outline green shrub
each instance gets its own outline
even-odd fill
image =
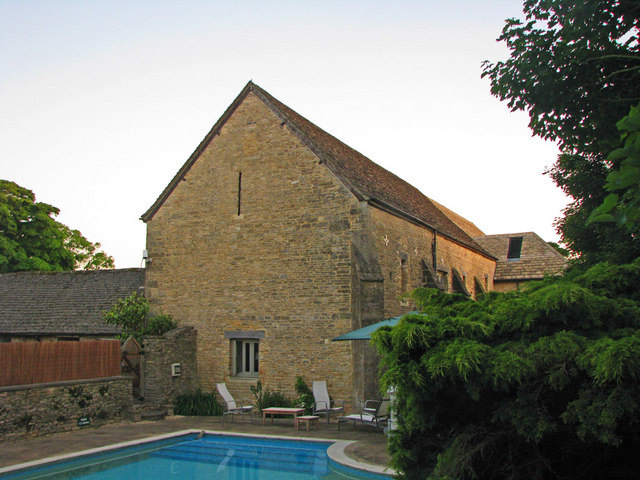
[[[160,314],[149,319],[147,325],[143,329],[143,335],[161,335],[177,327],[177,322],[173,319],[171,315],[165,314]]]
[[[168,331],[177,327],[177,323],[172,319],[171,315],[165,314],[160,314],[153,316],[149,316],[150,305],[148,300],[144,295],[134,292],[128,298],[119,299],[109,311],[104,312],[103,317],[104,321],[108,324],[121,327],[122,331],[119,338],[124,341],[132,335],[142,346],[144,336],[149,335],[161,335]]]
[[[304,380],[301,376],[296,376],[295,389],[298,396],[294,403],[297,407],[298,406],[305,408],[305,415],[309,415],[313,413],[314,399],[313,393],[307,385]]]
[[[216,399],[214,393],[206,393],[199,389],[195,390],[197,391],[184,394],[177,397],[174,402],[174,412],[176,415],[195,416],[222,416],[223,410]]]
[[[586,480],[637,478],[640,465],[637,455],[640,443],[640,261],[625,265],[598,264],[585,271],[576,267],[564,275],[530,283],[524,290],[504,293],[490,292],[476,301],[431,289],[414,291],[413,297],[423,312],[404,315],[397,326],[379,328],[372,336],[382,355],[382,386],[396,388],[394,408],[398,415],[397,428],[389,439],[390,462],[402,479],[503,480],[567,478]]]
[[[260,410],[271,407],[292,407],[292,402],[286,398],[280,390],[272,390],[268,387],[264,388],[260,380],[258,380],[255,386],[251,386],[250,389],[256,400],[256,407]]]

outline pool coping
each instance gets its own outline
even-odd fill
[[[279,439],[300,441],[332,443],[326,451],[329,459],[341,465],[366,472],[389,476],[390,479],[396,472],[390,468],[358,461],[346,455],[345,448],[357,441],[351,440],[340,440],[320,438],[306,438],[277,435],[261,435],[231,432],[224,432],[212,430],[187,429],[165,434],[98,447],[77,452],[54,456],[32,461],[0,468],[0,475],[24,469],[37,467],[45,464],[65,461],[84,456],[108,452],[127,447],[142,445],[147,443],[169,439],[176,437],[195,434],[206,434],[245,437]]]

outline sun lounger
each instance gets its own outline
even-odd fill
[[[326,381],[313,381],[312,389],[314,397],[314,404],[313,415],[326,415],[327,419],[327,423],[329,425],[331,413],[336,414],[344,411],[344,407],[340,406],[332,406],[331,403],[327,388]]]
[[[225,383],[217,383],[217,389],[218,393],[222,399],[225,404],[225,412],[224,410],[223,415],[242,415],[250,413],[254,407],[252,405],[240,406],[237,405],[233,397],[228,390]],[[232,417],[231,417],[233,422],[233,416]]]
[[[366,400],[362,413],[343,416],[338,418],[338,430],[341,424],[347,422],[353,422],[354,429],[356,424],[356,423],[380,427],[387,423],[389,418],[389,399],[384,399],[380,401]]]

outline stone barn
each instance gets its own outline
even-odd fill
[[[181,324],[196,327],[199,381],[205,388],[213,389],[216,382],[226,382],[233,395],[250,400],[249,388],[259,377],[263,384],[292,396],[295,377],[301,375],[308,382],[326,379],[331,396],[351,409],[368,398],[378,398],[376,356],[367,342],[331,342],[335,336],[411,310],[402,294],[422,285],[473,295],[492,288],[497,258],[473,238],[483,233],[470,222],[432,200],[410,185],[310,122],[250,81],[220,118],[148,211],[142,217],[147,226],[146,294],[154,307],[172,315]]]

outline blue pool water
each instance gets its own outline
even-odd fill
[[[94,480],[160,480],[169,479],[192,480],[200,479],[251,480],[311,480],[382,479],[389,480],[389,476],[373,474],[343,467],[330,460],[327,455],[328,442],[286,440],[209,434],[199,438],[194,434],[149,443],[34,468],[28,470],[0,475],[0,479],[22,480],[31,479],[54,480],[71,479]]]

